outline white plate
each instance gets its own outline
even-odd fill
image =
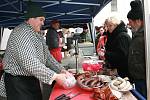
[[[117,90],[123,93],[125,93],[133,89],[133,86],[131,84],[130,87],[128,89],[124,90]]]
[[[103,82],[111,82],[112,80],[111,81],[111,76],[105,75],[98,75],[98,77],[102,79]]]
[[[113,90],[111,89],[113,95],[117,97],[119,100],[121,98],[123,94],[121,94],[123,93],[115,90]]]
[[[127,81],[128,83],[127,82],[128,86],[126,85],[127,86],[122,89],[116,89],[118,90],[115,89],[115,91],[119,91],[120,92],[125,93],[133,89],[133,87],[129,81]],[[114,89],[112,89],[111,84],[110,86],[111,82],[114,82],[116,80],[112,80],[109,85],[109,86],[113,91]]]

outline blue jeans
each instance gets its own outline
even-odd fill
[[[140,80],[135,82],[135,87],[138,92],[144,97],[147,98],[147,89],[146,80]]]

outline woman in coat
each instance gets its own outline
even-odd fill
[[[121,77],[125,77],[128,76],[128,53],[129,47],[131,40],[130,36],[127,33],[126,25],[125,25],[123,21],[119,20],[118,19],[114,17],[111,17],[107,19],[108,36],[105,48],[105,53],[104,55],[106,63],[110,64],[109,65],[108,67],[111,69],[117,69],[118,73]]]

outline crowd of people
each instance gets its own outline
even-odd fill
[[[97,54],[101,60],[105,60],[106,64],[106,67],[113,70],[113,69],[117,69],[118,75],[122,77],[129,77],[130,81],[134,83],[135,85],[136,90],[141,93],[144,97],[147,97],[146,78],[146,72],[145,57],[144,30],[143,11],[143,6],[141,2],[141,1],[136,0],[138,1],[133,1],[130,3],[131,9],[128,13],[127,16],[129,22],[128,25],[124,25],[126,24],[121,20],[118,19],[114,17],[110,17],[105,20],[104,25],[105,26],[97,28],[98,32],[97,31],[96,46]],[[128,33],[127,28],[130,28],[132,32],[132,37],[130,37]],[[106,31],[103,31],[101,34],[101,28]],[[105,39],[104,37],[105,35]]]
[[[7,100],[42,100],[42,94],[40,86],[40,82],[51,85],[54,80],[61,85],[63,85],[65,80],[67,76],[73,76],[61,65],[62,57],[61,51],[64,46],[62,42],[62,33],[56,32],[60,27],[60,20],[52,20],[50,23],[50,27],[46,35],[46,40],[39,34],[41,30],[42,25],[44,25],[45,18],[45,14],[39,6],[30,1],[28,5],[28,9],[25,15],[26,19],[23,23],[15,27],[10,36],[5,53],[3,60],[3,64],[4,72],[1,79],[0,84],[0,95],[6,97],[7,95]],[[110,17],[105,20],[104,25],[96,28],[97,32],[96,31],[95,48],[100,60],[105,60],[106,67],[110,69],[117,69],[118,75],[122,77],[129,77],[130,81],[134,83],[136,90],[142,94],[145,98],[147,97],[146,76],[145,53],[144,30],[143,11],[143,7],[141,1],[136,0],[131,2],[131,10],[128,12],[127,17],[129,22],[128,24],[132,32],[132,37],[129,36],[127,29],[127,25],[121,20],[115,17]],[[88,29],[83,27],[83,32],[79,35],[82,42],[91,41],[91,37],[88,36]]]

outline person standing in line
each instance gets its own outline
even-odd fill
[[[46,44],[47,44],[50,51],[50,52],[55,59],[60,63],[61,63],[62,57],[61,50],[63,46],[61,42],[60,37],[57,31],[60,27],[60,22],[57,20],[52,20],[51,23],[51,25],[46,35]]]
[[[91,38],[90,34],[88,30],[88,27],[87,26],[83,26],[83,31],[80,35],[81,41],[78,41],[82,43],[85,42],[91,42]]]
[[[107,68],[114,70],[112,69],[117,69],[118,73],[121,77],[127,77],[128,75],[128,52],[131,40],[130,36],[127,34],[127,30],[126,26],[124,22],[114,17],[111,17],[107,19],[107,26],[108,30],[107,37],[107,41],[105,46],[105,50],[102,50],[98,52],[98,54],[100,58],[105,60],[106,64],[108,64]]]
[[[96,46],[96,50],[98,54],[99,50],[106,48],[105,47],[106,39],[107,38],[103,35],[104,31],[104,27],[102,26],[100,26],[100,28],[99,32],[100,30],[99,34],[97,38],[98,38],[98,42]]]
[[[130,3],[131,9],[128,13],[127,16],[129,22],[129,26],[131,26],[132,30],[132,39],[131,44],[129,49],[128,62],[128,69],[130,77],[130,81],[131,80],[135,83],[135,87],[137,91],[143,95],[144,97],[148,97],[145,95],[147,95],[146,80],[146,75],[145,52],[145,48],[144,33],[144,29],[143,12],[143,7],[141,1],[135,0],[137,1],[133,1]]]
[[[47,46],[46,43],[39,33],[41,28],[44,23],[45,19],[45,15],[43,11],[39,6],[34,3],[30,1],[28,3],[28,7],[27,12],[25,15],[26,21],[19,25],[15,27],[10,36],[8,42],[3,61],[4,71],[3,75],[0,81],[0,95],[3,96],[7,96],[7,100],[42,100],[42,95],[39,81],[43,82],[47,84],[51,85],[54,80],[59,84],[62,85],[64,81],[65,79],[66,81],[66,76],[70,75],[70,73],[65,70],[50,54]]]
[[[96,50],[99,42],[100,37],[103,36],[104,31],[104,27],[102,25],[101,27],[100,25],[99,30],[96,34],[95,44]],[[97,49],[96,52],[97,54]]]

